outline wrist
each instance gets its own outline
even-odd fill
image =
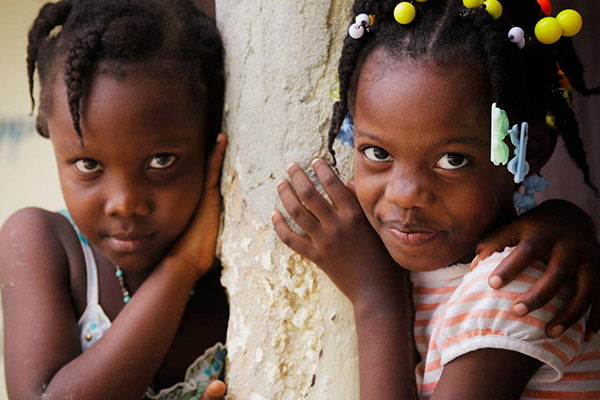
[[[159,269],[170,275],[175,279],[185,285],[189,285],[191,289],[199,278],[203,275],[208,268],[203,269],[199,269],[194,260],[179,254],[177,255],[168,255],[163,259],[158,268]]]

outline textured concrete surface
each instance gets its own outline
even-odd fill
[[[320,270],[285,247],[276,236],[270,220],[273,209],[279,206],[275,185],[285,174],[285,166],[292,160],[306,166],[315,156],[326,156],[326,134],[329,124],[332,102],[327,91],[334,79],[342,38],[347,28],[350,5],[348,0],[264,1],[248,1],[218,0],[216,6],[217,20],[224,38],[227,55],[226,130],[231,141],[224,167],[222,190],[224,194],[225,212],[220,251],[224,267],[222,281],[229,294],[231,313],[228,334],[228,369],[229,399],[259,400],[268,399],[358,399],[358,369],[355,331],[351,305]],[[340,160],[342,165],[350,166],[350,151]],[[351,172],[347,166],[343,172],[346,179]]]

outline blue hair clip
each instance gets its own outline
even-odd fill
[[[518,125],[514,125],[509,132],[510,138],[512,143],[515,147],[514,153],[515,155],[509,162],[507,168],[514,176],[514,182],[518,183],[522,182],[529,171],[529,165],[526,160],[526,151],[528,139],[528,123],[524,121],[521,125],[520,134],[519,133]]]
[[[524,194],[517,190],[513,196],[513,204],[518,213],[521,214],[528,211],[538,205],[533,197],[536,191],[542,193],[549,184],[543,177],[537,174],[535,174],[524,178],[523,185],[525,189]]]
[[[354,126],[351,118],[349,114],[347,114],[343,122],[339,132],[336,136],[336,140],[351,147],[354,147]]]

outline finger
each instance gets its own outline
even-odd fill
[[[495,252],[501,252],[505,247],[518,245],[519,239],[519,231],[515,232],[512,222],[509,223],[501,227],[489,235],[478,243],[476,249],[476,256],[471,264],[471,268],[474,268],[478,262],[485,259]]]
[[[592,292],[594,285],[589,283],[593,280],[594,273],[593,268],[590,264],[585,264],[579,269],[579,273],[574,278],[574,292],[571,298],[560,313],[548,324],[546,329],[550,337],[557,337],[584,316],[592,299]],[[582,330],[585,328],[582,325]]]
[[[588,341],[592,341],[596,333],[600,328],[600,291],[598,287],[598,281],[600,280],[596,279],[595,286],[593,293],[592,306],[589,318],[587,322],[586,328],[585,339]]]
[[[317,158],[312,161],[311,165],[326,192],[338,210],[350,207],[354,208],[357,204],[356,198],[350,195],[348,189],[339,178],[328,164],[324,160]]]
[[[298,225],[302,229],[310,235],[312,233],[319,227],[320,223],[314,215],[308,210],[305,207],[299,199],[288,181],[282,178],[277,184],[277,191],[284,207],[288,214]]]
[[[214,187],[218,187],[221,167],[223,160],[227,142],[227,137],[224,133],[220,133],[217,137],[215,144],[208,158],[206,176],[205,187],[208,188]]]
[[[225,383],[219,380],[214,380],[208,384],[204,391],[202,395],[201,400],[219,400],[223,399],[226,391],[226,387]]]
[[[490,275],[488,282],[491,287],[495,288],[499,288],[511,281],[517,276],[526,268],[544,255],[549,249],[548,247],[549,243],[541,242],[537,237],[533,236],[529,239],[521,240],[519,244],[514,248],[508,256],[503,259]],[[492,247],[500,245],[498,244],[491,244]],[[487,258],[489,255],[481,258],[482,259]],[[472,263],[472,268],[476,266]]]
[[[514,314],[521,316],[529,312],[542,307],[548,303],[556,296],[569,280],[573,266],[568,259],[562,259],[555,257],[548,265],[543,273],[540,277],[530,288],[527,292],[517,297],[513,303],[512,310]],[[536,263],[532,263],[532,268],[544,268]]]
[[[297,253],[313,261],[314,246],[310,240],[294,232],[285,221],[283,215],[277,210],[275,210],[271,217],[276,233],[284,244]]]
[[[301,167],[296,163],[290,163],[286,168],[292,182],[295,191],[308,210],[320,221],[329,216],[334,210],[328,201],[319,192]]]

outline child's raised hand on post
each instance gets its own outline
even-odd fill
[[[289,164],[287,168],[290,181],[284,179],[278,182],[277,189],[284,207],[290,216],[307,235],[306,237],[296,233],[289,227],[280,211],[274,211],[272,219],[276,232],[284,243],[293,250],[317,264],[330,278],[334,283],[353,303],[364,290],[378,288],[383,281],[388,268],[381,267],[388,265],[393,269],[400,269],[389,255],[380,239],[367,220],[354,194],[337,176],[323,159],[315,159],[312,163],[312,167],[333,204],[331,204],[320,194],[301,167],[296,163]]]
[[[209,383],[205,389],[200,400],[223,400],[226,392],[226,387],[225,383],[220,380],[214,380]]]
[[[207,160],[203,193],[196,211],[189,225],[184,233],[174,246],[169,255],[175,257],[180,257],[201,276],[212,266],[215,256],[216,241],[218,233],[221,208],[220,181],[220,172],[228,139],[224,133],[220,133],[212,150]]]
[[[540,258],[547,263],[547,269],[540,279],[529,290],[514,301],[512,309],[515,314],[522,315],[546,305],[568,281],[573,283],[573,296],[564,308],[547,326],[548,335],[556,337],[582,317],[592,303],[592,311],[586,329],[586,340],[590,339],[592,334],[600,328],[600,292],[599,283],[600,261],[600,245],[596,238],[596,227],[588,215],[579,208],[571,203],[561,200],[549,200],[505,225],[480,242],[477,247],[477,255],[473,265],[507,246],[517,246],[510,255],[504,259],[494,271],[490,279],[490,285],[496,289],[502,287],[516,277],[528,266]]]

